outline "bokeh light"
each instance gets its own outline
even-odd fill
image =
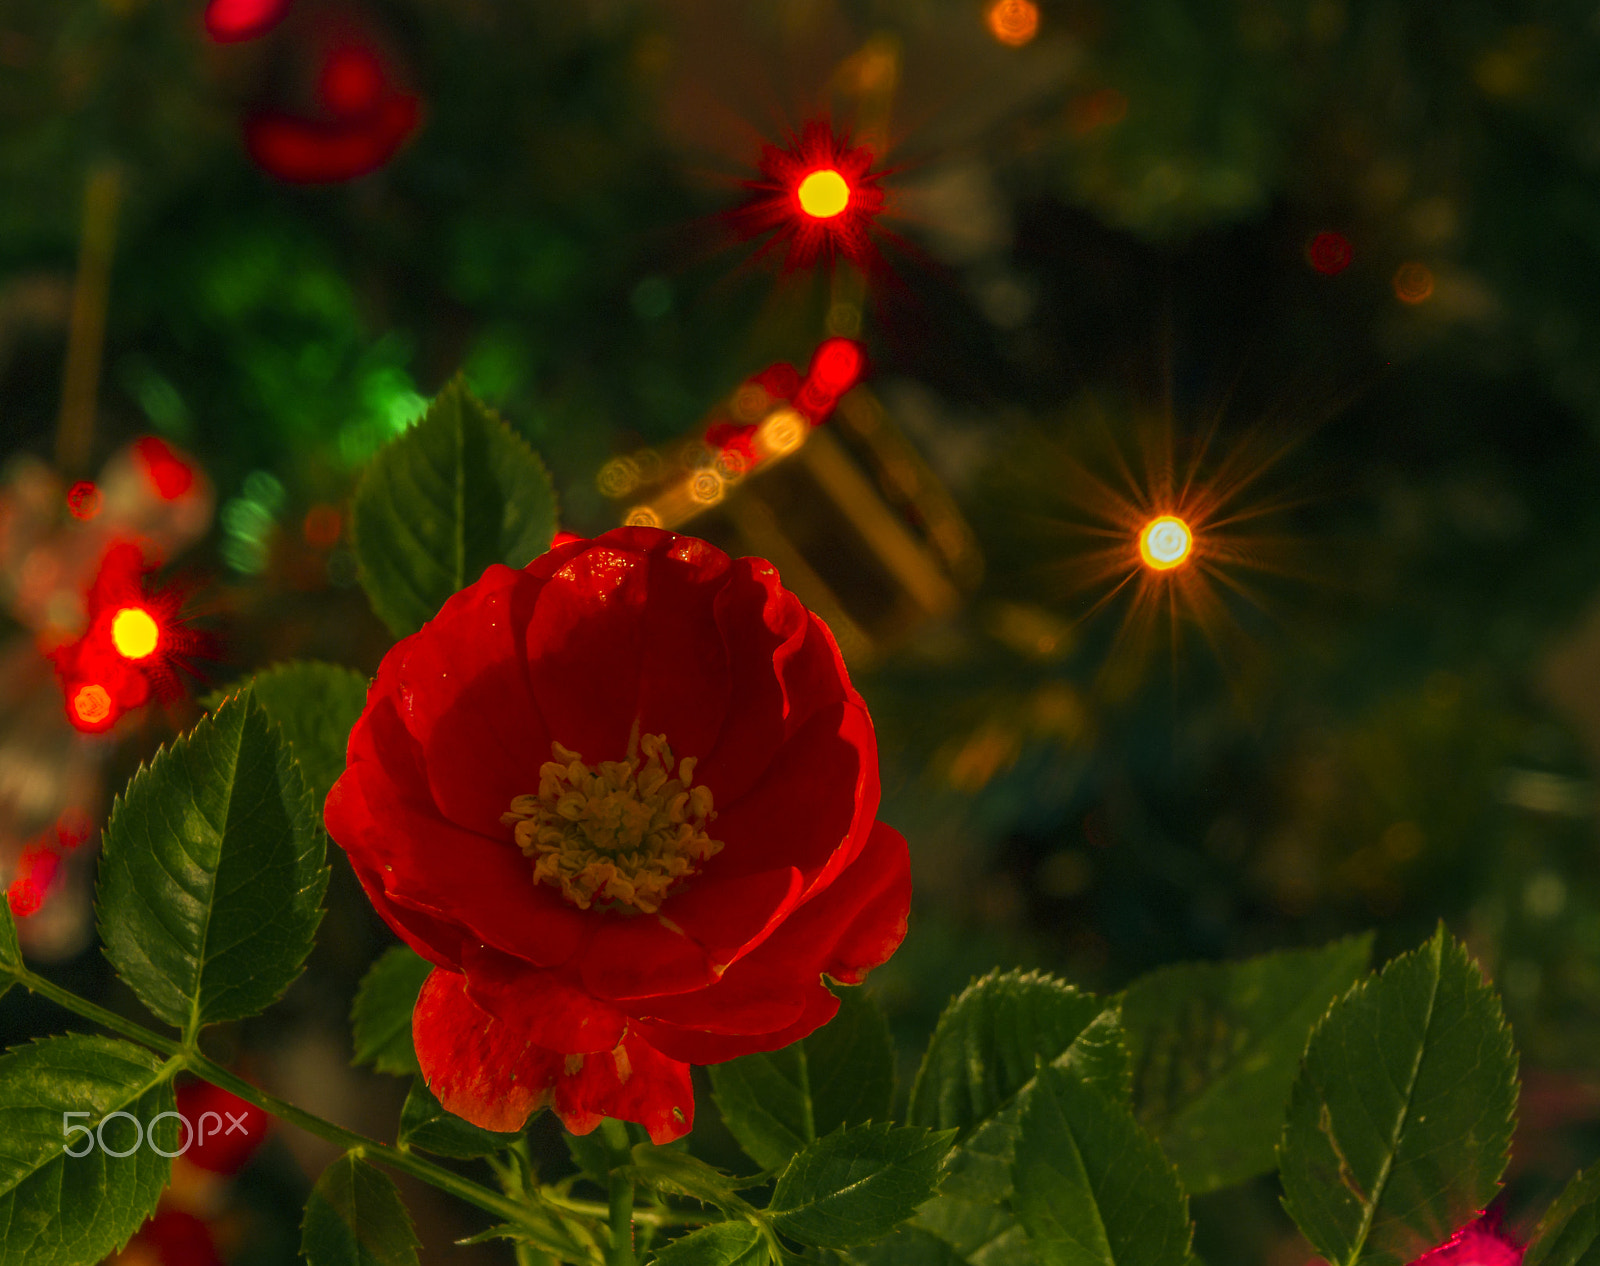
[[[69,695],[69,718],[79,730],[93,731],[105,729],[113,719],[114,704],[110,693],[105,686],[95,683],[76,686]]]
[[[816,219],[830,219],[843,213],[849,205],[851,193],[849,184],[837,170],[829,168],[811,172],[802,179],[797,190],[797,196],[802,210],[808,215]]]
[[[1032,0],[993,0],[986,12],[986,24],[993,37],[1002,44],[1014,47],[1019,47],[1028,43],[1036,36],[1039,25],[1039,8]]]
[[[1433,295],[1436,281],[1431,270],[1419,262],[1408,262],[1401,265],[1395,274],[1392,282],[1395,295],[1401,302],[1411,305],[1421,304]]]
[[[1150,569],[1161,571],[1177,568],[1190,558],[1193,547],[1193,535],[1188,525],[1177,516],[1165,515],[1150,520],[1139,533],[1138,546],[1141,561]]]
[[[158,623],[148,611],[139,607],[126,607],[116,612],[111,625],[111,635],[113,644],[119,654],[130,660],[139,660],[147,658],[155,652],[160,642],[160,629]]]
[[[99,513],[102,503],[102,497],[95,483],[85,480],[74,483],[67,493],[66,501],[69,512],[75,518],[81,521],[90,521]]]
[[[232,42],[248,40],[263,34],[284,17],[290,5],[290,0],[210,0],[205,12],[204,23],[208,34],[218,42]]]
[[[1349,240],[1341,234],[1331,231],[1316,233],[1307,246],[1307,258],[1312,268],[1321,274],[1331,276],[1339,273],[1349,266],[1353,258],[1353,247]]]

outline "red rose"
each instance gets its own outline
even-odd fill
[[[689,1066],[782,1047],[823,1025],[838,1008],[821,977],[856,983],[891,954],[904,936],[910,896],[908,849],[898,833],[874,820],[880,792],[872,723],[825,625],[782,587],[768,562],[730,558],[705,542],[644,527],[559,545],[521,571],[496,565],[386,655],[349,742],[347,769],[327,799],[326,821],[382,917],[435,967],[414,1010],[414,1042],[428,1084],[447,1109],[487,1129],[517,1130],[535,1109],[549,1104],[572,1132],[586,1133],[604,1116],[642,1122],[659,1143],[686,1133],[694,1115]]]

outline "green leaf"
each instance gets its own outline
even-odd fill
[[[459,375],[440,392],[422,420],[379,452],[364,474],[352,501],[352,541],[359,565],[359,577],[377,614],[399,638],[413,632],[433,617],[448,597],[476,581],[495,562],[521,568],[548,548],[555,529],[555,498],[550,478],[538,456],[491,410],[477,399]]]
[[[1191,1194],[1208,1192],[1272,1170],[1289,1094],[1313,1027],[1337,997],[1350,988],[1367,969],[1371,937],[1343,939],[1322,949],[1280,952],[1230,964],[1184,964],[1159,970],[1134,982],[1123,997],[1122,1020],[1135,1056],[1137,1114],[1161,1143]]]
[[[1054,1061],[1104,1008],[1104,1002],[1040,972],[992,973],[973,983],[949,1005],[939,1020],[913,1087],[908,1114],[910,1124],[936,1128],[958,1128],[964,1135],[1005,1107],[1033,1077],[1038,1060]]]
[[[1066,1068],[1043,1068],[1022,1106],[1014,1160],[1015,1207],[1042,1266],[1183,1266],[1189,1261],[1191,1232],[1186,1197],[1171,1164],[1121,1101]]]
[[[252,1016],[276,999],[296,976],[311,948],[329,872],[324,864],[325,836],[287,743],[248,691],[225,703],[139,770],[114,806],[103,837],[98,900],[99,927],[108,957],[152,1013],[192,1036],[202,1024]]]
[[[785,1049],[746,1056],[709,1068],[715,1099],[727,1126],[746,1153],[763,1168],[778,1169],[807,1144],[841,1126],[889,1118],[894,1088],[894,1050],[886,1021],[877,1005],[859,988],[841,988],[839,1012],[831,1022]]]
[[[876,1239],[907,1219],[935,1190],[953,1133],[875,1123],[840,1130],[815,1141],[795,1155],[778,1179],[767,1211],[778,1230],[800,1242],[825,1248],[844,1248]]]
[[[404,1075],[421,1073],[412,1038],[412,1015],[421,987],[433,969],[432,964],[403,944],[389,948],[365,974],[357,992],[351,1013],[355,1065],[370,1063],[377,1071]]]
[[[1026,1234],[1011,1207],[1013,1161],[1021,1113],[1035,1081],[1031,1078],[1008,1105],[977,1127],[951,1155],[939,1193],[916,1211],[916,1225],[937,1236],[963,1257],[982,1266],[1031,1266],[1036,1260]],[[1127,1103],[1130,1066],[1115,1006],[1098,1015],[1054,1062],[1056,1067],[1069,1069],[1119,1102]]]
[[[308,1198],[303,1221],[301,1251],[310,1266],[418,1266],[418,1244],[408,1212],[393,1181],[371,1165],[348,1153],[325,1168]]]
[[[290,745],[319,811],[335,781],[343,773],[349,733],[364,709],[369,679],[353,669],[315,661],[297,661],[275,666],[255,675],[250,682],[255,698],[270,719],[278,724]]]
[[[888,1235],[864,1247],[853,1249],[848,1256],[862,1266],[962,1266],[963,1258],[942,1238],[912,1225],[902,1225]]]
[[[642,1143],[631,1148],[631,1163],[622,1170],[635,1181],[655,1191],[684,1195],[718,1208],[732,1216],[755,1220],[757,1216],[752,1206],[737,1194],[739,1181],[682,1150]]]
[[[98,1261],[122,1247],[152,1212],[171,1175],[170,1157],[183,1141],[175,1114],[156,1121],[163,1113],[175,1113],[171,1080],[177,1068],[138,1046],[108,1038],[75,1034],[37,1041],[0,1056],[0,1229],[0,1266],[71,1266]],[[116,1152],[127,1152],[140,1136],[131,1122],[112,1113],[131,1113],[146,1138],[128,1156],[108,1156],[95,1132]]]
[[[1523,1266],[1600,1266],[1600,1165],[1575,1177],[1551,1206],[1539,1224],[1523,1260]]]
[[[532,1245],[564,1262],[603,1261],[603,1252],[595,1238],[580,1221],[543,1206],[528,1204],[522,1209],[522,1222],[497,1224],[475,1234],[455,1241],[459,1245],[470,1245],[501,1239]]]
[[[445,1110],[420,1076],[415,1079],[402,1109],[397,1142],[402,1146],[419,1148],[440,1155],[461,1159],[470,1159],[489,1155],[509,1146],[521,1137],[520,1132],[501,1133],[480,1128]]]
[[[1290,1102],[1279,1157],[1285,1207],[1314,1247],[1334,1266],[1400,1266],[1440,1243],[1490,1202],[1507,1161],[1517,1094],[1516,1056],[1500,1004],[1463,947],[1449,939],[1442,925],[1425,945],[1388,963],[1381,975],[1356,986],[1334,1005],[1312,1035]]]
[[[704,1227],[673,1240],[660,1248],[654,1258],[662,1266],[763,1266],[770,1258],[767,1240],[760,1227],[748,1222],[732,1221]]]

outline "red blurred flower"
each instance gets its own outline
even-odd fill
[[[808,268],[823,256],[830,262],[839,255],[864,268],[879,258],[870,232],[886,200],[872,151],[852,143],[846,132],[836,132],[826,119],[812,119],[787,146],[765,145],[757,165],[761,178],[744,183],[752,194],[745,204],[728,213],[729,224],[744,237],[767,237],[762,252],[786,247],[784,267],[789,270]],[[825,182],[820,200],[813,193],[817,181]]]
[[[1525,1249],[1501,1230],[1497,1213],[1490,1213],[1468,1224],[1443,1244],[1419,1257],[1411,1266],[1521,1266]]]
[[[358,44],[343,44],[330,49],[318,75],[317,98],[323,117],[309,118],[279,110],[262,110],[245,121],[246,146],[256,162],[273,176],[295,183],[333,183],[369,173],[388,163],[421,122],[421,99],[396,85],[374,49]]]
[[[192,1143],[182,1154],[188,1163],[215,1174],[232,1175],[242,1169],[264,1141],[274,1119],[262,1109],[217,1086],[200,1081],[181,1084],[176,1091],[176,1109],[192,1131]]]
[[[326,820],[379,912],[405,941],[435,964],[413,1015],[415,1046],[430,1087],[448,1109],[483,1127],[510,1131],[549,1104],[572,1132],[587,1133],[604,1115],[643,1123],[658,1142],[685,1134],[694,1114],[688,1066],[786,1046],[826,1022],[838,1008],[821,977],[854,984],[892,953],[904,935],[910,895],[908,852],[899,834],[874,820],[879,794],[876,746],[870,720],[825,626],[781,586],[771,565],[654,528],[625,528],[556,547],[521,571],[496,565],[385,657],[349,744],[349,766],[327,800]]]

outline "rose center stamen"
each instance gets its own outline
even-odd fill
[[[673,884],[695,873],[699,865],[720,851],[724,843],[709,837],[706,827],[716,817],[710,788],[692,783],[696,757],[675,761],[664,735],[643,735],[630,745],[627,760],[586,764],[579,754],[553,741],[552,759],[540,766],[538,794],[517,796],[500,820],[512,828],[518,848],[534,862],[534,880],[559,887],[566,898],[583,910],[600,900],[648,913],[656,912]]]

